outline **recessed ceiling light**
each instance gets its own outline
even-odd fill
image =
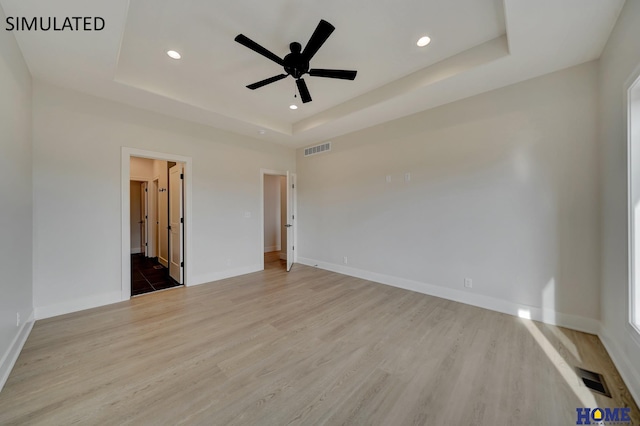
[[[422,36],[417,42],[417,46],[422,47],[423,47],[429,44],[431,41],[430,37],[426,36]]]
[[[294,104],[293,104],[288,107],[292,110],[294,110],[298,109],[298,106]]]
[[[166,52],[168,56],[172,58],[172,59],[176,59],[176,60],[181,58],[181,57],[180,53],[174,50],[170,50]]]

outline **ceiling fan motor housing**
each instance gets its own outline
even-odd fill
[[[291,53],[290,53],[284,57],[284,68],[285,72],[290,75],[297,79],[301,78],[303,75],[309,71],[309,61],[301,52],[301,47],[300,43],[294,42],[290,44],[290,47]]]

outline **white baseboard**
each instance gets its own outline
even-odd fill
[[[530,319],[575,330],[597,335],[600,330],[600,322],[595,319],[560,313],[550,310],[509,301],[453,289],[388,275],[376,273],[336,264],[300,257],[296,261],[305,265],[311,266],[379,283],[409,290],[458,302],[516,316],[525,316]]]
[[[142,253],[142,249],[139,247],[135,248],[131,248],[131,254],[137,254]]]
[[[281,250],[281,246],[279,245],[274,246],[264,247],[264,253],[274,252],[275,251],[279,251]]]
[[[84,310],[119,302],[123,301],[121,291],[101,294],[80,299],[76,299],[63,302],[56,304],[45,306],[35,308],[35,319],[42,319]],[[188,286],[198,285],[255,272],[263,270],[262,265],[258,264],[244,267],[222,271],[197,277]]]
[[[122,301],[122,295],[121,291],[101,294],[79,299],[75,299],[55,304],[35,308],[35,317],[37,320],[84,310],[115,303]]]
[[[168,268],[168,260],[159,256],[158,257],[158,262],[162,265]]]
[[[209,274],[199,276],[194,278],[193,283],[186,285],[191,286],[199,285],[234,277],[256,272],[264,270],[261,264],[256,264],[243,267],[227,270],[217,272]]]
[[[22,325],[13,340],[11,344],[0,360],[0,392],[5,384],[31,331],[34,323],[34,312],[32,311],[29,317]]]
[[[600,331],[599,336],[608,353],[620,374],[636,403],[636,404],[640,405],[640,365],[637,361],[635,364],[628,358],[627,354],[613,338],[611,333],[603,326]],[[635,342],[630,338],[629,344],[635,344]]]

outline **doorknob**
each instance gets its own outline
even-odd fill
[[[287,227],[291,227],[293,225],[289,224],[286,224],[283,226]]]

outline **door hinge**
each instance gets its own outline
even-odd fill
[[[295,246],[292,246],[292,251],[295,250]]]
[[[180,222],[183,224],[184,222],[184,218],[181,218]]]
[[[145,188],[145,192],[148,192],[147,188]]]
[[[295,215],[292,215],[292,219],[295,219]]]
[[[181,262],[180,265],[182,267],[184,267],[184,262]]]
[[[149,216],[145,215],[145,219],[148,219],[148,217]]]
[[[148,246],[148,243],[145,243],[145,246]]]
[[[180,179],[184,179],[184,175],[182,172],[180,175]]]
[[[295,184],[292,184],[292,189],[295,189]]]
[[[170,225],[166,228],[169,230],[171,230],[171,226]]]

